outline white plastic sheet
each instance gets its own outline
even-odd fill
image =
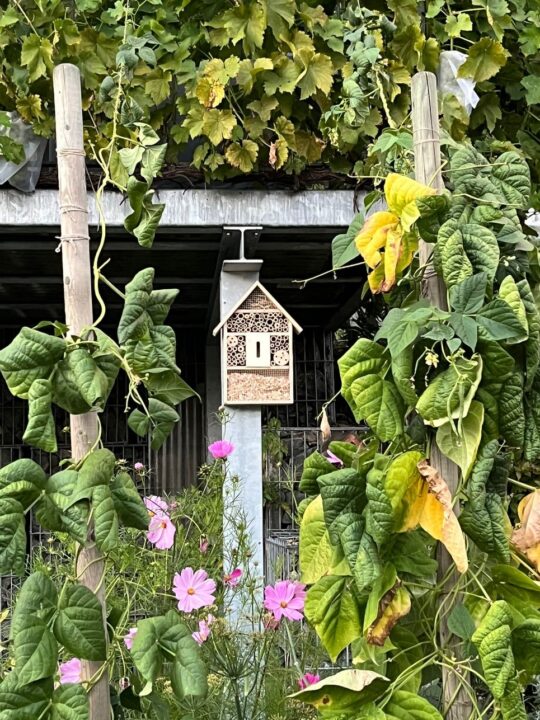
[[[468,78],[462,78],[458,77],[458,70],[468,57],[464,53],[457,51],[443,51],[440,55],[440,64],[438,72],[438,83],[439,89],[442,94],[448,93],[454,95],[464,107],[469,116],[478,103],[479,97],[475,90],[475,82]]]
[[[18,164],[0,158],[0,185],[7,182],[15,188],[24,192],[31,192],[35,190],[39,177],[47,140],[36,136],[30,125],[24,122],[16,112],[10,112],[11,125],[7,128],[0,126],[0,132],[6,133],[15,141],[22,144],[25,152],[25,158],[23,162]]]

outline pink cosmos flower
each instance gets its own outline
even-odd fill
[[[304,689],[311,685],[318,683],[320,680],[320,676],[308,673],[306,673],[303,677],[298,680],[298,684],[300,689]]]
[[[134,470],[138,472],[142,472],[144,469],[144,464],[140,462],[136,462],[133,467],[134,467]]]
[[[265,589],[264,607],[272,612],[276,620],[280,621],[282,617],[292,620],[302,620],[306,593],[304,584],[287,580],[278,581],[274,586],[267,586]]]
[[[206,554],[209,548],[209,542],[206,536],[201,536],[200,540],[199,549],[201,554]]]
[[[158,496],[153,495],[144,497],[144,503],[148,511],[151,516],[156,515],[166,515],[169,510],[169,506],[167,502],[162,498]]]
[[[220,440],[213,443],[208,446],[208,450],[214,459],[226,459],[234,450],[233,444],[229,442],[224,440]]]
[[[81,682],[82,665],[81,660],[77,658],[74,658],[59,665],[59,670],[60,676],[59,680],[60,684],[76,684]]]
[[[197,643],[201,645],[207,640],[211,633],[211,626],[215,621],[215,617],[212,615],[208,615],[208,617],[204,620],[199,621],[199,631],[192,633],[192,636]]]
[[[240,568],[235,568],[230,574],[226,574],[223,578],[224,584],[230,587],[234,587],[238,585],[242,576],[243,572]]]
[[[343,466],[343,461],[333,453],[329,450],[327,450],[326,453],[327,460],[332,464],[340,466]]]
[[[215,604],[215,598],[213,593],[217,590],[215,581],[209,578],[205,570],[199,569],[195,573],[191,567],[187,567],[180,573],[176,573],[174,577],[173,590],[174,594],[178,601],[178,610],[188,613],[200,608]]]
[[[138,628],[134,627],[129,629],[128,633],[125,635],[123,639],[126,647],[130,650],[132,649],[133,642],[137,633],[137,629]]]
[[[169,549],[173,546],[176,529],[170,518],[166,515],[158,515],[156,514],[151,517],[147,534],[148,541],[153,544],[156,548],[165,550]]]

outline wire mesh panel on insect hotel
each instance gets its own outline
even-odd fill
[[[248,291],[214,330],[214,335],[221,331],[222,402],[226,405],[258,405],[293,403],[293,331],[299,333],[303,330],[258,281]]]

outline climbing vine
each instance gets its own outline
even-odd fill
[[[383,0],[328,2],[289,0],[193,1],[156,0],[136,4],[106,0],[76,0],[68,5],[57,0],[35,3],[30,0],[7,0],[0,21],[0,109],[17,112],[39,135],[50,136],[53,130],[52,67],[61,62],[77,63],[82,73],[88,153],[96,159],[116,134],[120,142],[109,148],[110,180],[124,191],[140,151],[137,122],[148,125],[168,144],[158,162],[190,162],[212,181],[261,170],[295,173],[320,161],[335,170],[356,177],[386,174],[388,167],[406,172],[411,142],[409,122],[411,74],[418,70],[438,70],[441,51],[460,51],[465,61],[459,68],[460,79],[476,82],[477,104],[465,107],[456,84],[446,86],[442,100],[443,125],[454,139],[472,136],[481,151],[521,149],[532,168],[534,186],[537,182],[540,85],[537,55],[540,47],[539,10],[536,0],[426,0]],[[117,73],[121,71],[127,88],[117,116]],[[0,153],[15,159],[17,148],[0,134]],[[9,116],[0,115],[0,123],[9,125]]]
[[[540,535],[538,528],[540,433],[540,317],[538,309],[538,237],[522,224],[530,203],[530,175],[526,161],[513,151],[488,159],[468,144],[451,147],[445,172],[447,191],[441,195],[402,175],[389,175],[384,186],[388,209],[373,214],[348,237],[371,271],[367,282],[373,293],[383,292],[390,308],[374,340],[360,339],[339,361],[343,395],[358,422],[368,427],[360,443],[331,442],[328,455],[316,453],[306,459],[300,487],[308,495],[302,506],[300,560],[303,579],[309,586],[305,612],[333,660],[350,644],[356,670],[344,671],[302,691],[296,696],[328,713],[353,712],[370,717],[439,717],[436,709],[417,693],[428,682],[439,679],[443,668],[451,670],[469,697],[475,718],[498,711],[505,719],[526,717],[521,691],[540,670]],[[433,264],[447,291],[448,310],[435,308],[420,296],[424,272],[415,253],[419,239],[433,244]],[[429,463],[434,445],[462,471],[457,497],[453,498],[442,474]],[[449,595],[438,569],[437,541],[445,546],[461,578]],[[444,621],[459,649],[441,643],[439,629]],[[456,499],[463,505],[459,516],[453,511]]]

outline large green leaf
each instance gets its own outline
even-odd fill
[[[337,546],[340,542],[340,516],[347,515],[349,523],[351,516],[359,518],[366,504],[365,488],[366,484],[364,477],[352,468],[345,468],[320,476],[318,480],[324,509],[324,518],[332,543]]]
[[[418,399],[413,378],[414,374],[414,352],[412,347],[408,347],[395,357],[392,357],[392,377],[397,388],[407,406],[414,406]]]
[[[512,631],[512,646],[516,664],[518,671],[524,671],[529,679],[531,679],[540,673],[540,619],[527,619]]]
[[[66,684],[55,689],[52,699],[51,713],[50,720],[89,720],[89,710],[88,697],[86,692],[82,685],[76,684]]]
[[[525,427],[523,453],[525,460],[529,461],[533,461],[540,456],[540,392],[534,387],[527,393],[525,393],[523,398],[525,419]]]
[[[517,283],[517,287],[524,305],[528,329],[528,338],[526,344],[525,390],[529,390],[532,386],[537,371],[540,363],[540,314],[537,308],[533,293],[527,280],[523,279]]]
[[[33,572],[25,581],[17,595],[15,606],[13,612],[10,633],[10,638],[16,642],[18,632],[24,629],[26,624],[26,618],[32,616],[39,618],[47,625],[49,625],[57,610],[58,595],[55,587],[50,579],[42,572]]]
[[[50,380],[41,380],[39,379],[34,381],[28,393],[29,407],[28,423],[23,436],[23,441],[28,444],[35,446],[45,451],[53,453],[57,451],[57,447],[55,423],[51,408],[52,396],[52,386]]]
[[[450,303],[453,310],[459,313],[469,314],[473,314],[479,311],[483,304],[486,292],[487,280],[486,273],[482,272],[468,277],[458,284],[452,286],[449,293]]]
[[[206,695],[206,672],[196,644],[186,626],[181,622],[178,614],[170,610],[166,615],[146,619],[139,621],[132,649],[132,656],[137,668],[147,683],[153,684],[160,674],[164,662],[172,662],[172,682],[174,691],[179,699],[189,696],[200,697]]]
[[[361,537],[353,573],[356,586],[360,593],[364,593],[370,589],[379,576],[382,570],[382,566],[377,547],[374,541],[368,533],[364,532]]]
[[[96,596],[87,588],[81,585],[72,585],[67,587],[61,595],[58,607],[59,611],[54,624],[54,633],[59,642],[74,656],[83,659],[97,661],[104,660],[106,656],[106,647],[104,630],[102,606]]]
[[[467,486],[468,501],[464,506],[459,517],[459,521],[463,529],[481,550],[491,555],[500,562],[510,562],[509,538],[511,530],[511,525],[501,498],[498,494],[487,492],[487,485],[490,476],[495,466],[495,458],[500,445],[495,439],[483,447],[477,459]]]
[[[324,576],[308,590],[305,606],[306,618],[315,629],[330,657],[334,662],[343,649],[362,634],[362,628],[361,611],[351,586],[352,578],[338,576]]]
[[[20,684],[16,672],[11,671],[7,674],[0,685],[0,720],[36,720],[43,717],[49,705],[53,690],[53,679],[51,678],[24,686]]]
[[[467,415],[482,376],[482,359],[480,355],[476,354],[470,359],[462,357],[457,359],[448,369],[441,372],[432,380],[417,402],[416,409],[426,424],[439,428],[450,420],[463,418]]]
[[[470,223],[462,223],[457,220],[449,220],[439,229],[438,241],[435,247],[434,262],[437,270],[442,276],[448,288],[457,285],[472,275],[479,273],[485,273],[488,284],[492,285],[498,265],[500,253],[496,237],[491,230],[478,224]]]
[[[347,717],[353,717],[359,720],[384,720],[384,715],[370,702],[381,694],[388,681],[384,676],[370,670],[346,669],[323,679],[292,695],[291,697],[313,705],[325,716],[332,717],[342,717],[342,712]],[[363,712],[363,705],[367,711],[365,715]]]
[[[74,502],[74,492],[77,486],[79,474],[75,470],[67,469],[56,473],[49,478],[46,485],[46,494],[39,502],[35,511],[37,519],[42,526],[50,530],[66,532],[77,541],[81,543],[85,542],[87,536],[88,508],[88,503],[84,501]],[[86,497],[92,491],[82,491],[82,495]]]
[[[142,375],[155,369],[168,370],[178,373],[179,369],[176,364],[176,339],[174,331],[170,326],[163,325],[161,326],[151,327],[143,337],[126,341],[126,357],[131,367],[137,374]]]
[[[458,465],[462,471],[464,477],[467,478],[473,466],[480,443],[482,434],[482,427],[484,416],[484,406],[475,399],[471,404],[468,414],[462,421],[460,431],[456,433],[450,422],[438,427],[436,438],[437,444],[442,453]]]
[[[387,359],[383,357],[385,349],[381,344],[362,338],[355,342],[353,346],[338,360],[338,364],[342,385],[342,394],[352,408],[354,404],[351,388],[353,382],[362,376],[376,374],[383,374],[389,363]]]
[[[318,481],[319,476],[335,471],[335,466],[317,451],[315,451],[308,456],[304,462],[302,475],[300,479],[299,490],[308,495],[315,495],[319,493],[319,488]]]
[[[35,380],[45,380],[49,378],[56,363],[60,361],[65,351],[65,340],[24,326],[11,343],[0,351],[0,369],[12,394],[18,397],[27,398],[31,387]]]
[[[500,298],[496,298],[483,307],[476,317],[478,323],[485,332],[486,339],[496,341],[521,342],[527,338],[527,333],[512,307],[505,301]]]
[[[25,614],[24,623],[20,622],[13,644],[13,651],[16,671],[21,685],[32,683],[49,677],[53,677],[56,671],[58,650],[56,640],[43,619],[31,614]]]
[[[394,527],[395,517],[394,508],[385,488],[386,475],[385,471],[378,468],[376,462],[374,467],[370,470],[367,477],[366,494],[368,501],[366,516],[366,526],[369,533],[376,542],[379,547],[384,546],[392,534]]]
[[[509,681],[515,677],[516,670],[511,643],[511,633],[512,617],[506,602],[499,600],[492,604],[474,634],[472,639],[478,650],[486,682],[495,699],[503,699]]]
[[[494,162],[490,178],[493,183],[498,189],[506,202],[515,207],[525,210],[529,209],[529,201],[531,190],[530,170],[526,160],[516,152],[512,151],[508,151],[500,155]]]
[[[11,574],[22,575],[24,571],[26,552],[26,535],[24,509],[20,502],[12,498],[1,498],[0,503],[0,516],[2,520],[0,527],[0,575],[7,575]]]
[[[92,496],[92,506],[94,521],[94,529],[96,545],[103,553],[107,553],[114,549],[118,544],[118,519],[113,498],[109,487],[100,485],[94,488]]]
[[[109,449],[101,448],[91,452],[84,461],[78,473],[77,493],[103,485],[108,486],[113,476],[116,459],[113,453]]]
[[[154,268],[145,268],[137,273],[134,277],[125,287],[125,297],[124,306],[118,328],[118,338],[120,343],[124,344],[129,340],[136,340],[144,336],[147,332],[149,328],[151,320],[147,312],[147,308],[150,302],[154,277]]]
[[[426,578],[433,578],[436,572],[438,565],[437,561],[433,558],[433,541],[422,529],[418,529],[399,534],[391,547],[389,554],[396,569],[400,575],[403,573],[417,577]]]
[[[178,375],[177,371],[165,370],[167,371],[156,373],[148,373],[144,383],[150,395],[157,399],[172,405],[180,404],[190,397],[198,396],[194,389],[182,378]]]
[[[356,380],[351,385],[352,407],[356,421],[365,420],[376,436],[383,442],[393,440],[404,432],[403,420],[404,410],[403,401],[395,385],[391,382],[383,379],[378,375],[364,375]]]
[[[72,374],[73,379],[84,402],[91,408],[102,408],[108,395],[109,383],[108,379],[104,372],[100,369],[96,361],[85,348],[80,347],[76,347],[73,351],[69,352],[66,359]]]
[[[516,448],[520,450],[523,448],[525,439],[525,417],[523,401],[523,378],[520,372],[516,372],[504,382],[499,398],[499,405],[503,410],[499,416],[499,422],[501,434],[511,448]]]
[[[312,584],[318,581],[322,576],[327,574],[331,565],[331,560],[333,552],[325,522],[322,497],[319,495],[309,504],[304,513],[300,527],[299,559],[302,582]]]
[[[39,496],[45,487],[47,478],[43,470],[35,461],[25,458],[14,461],[0,469],[0,498],[12,497],[17,500],[27,509]]]
[[[335,269],[342,267],[352,260],[358,257],[358,251],[355,244],[356,235],[362,227],[364,223],[364,213],[358,213],[353,220],[345,233],[337,235],[332,242],[332,267]]]
[[[110,489],[116,513],[125,526],[144,530],[148,529],[149,515],[140,495],[129,474],[125,472],[120,472],[114,478]]]
[[[133,410],[128,419],[128,425],[138,436],[144,436],[150,432],[151,436],[151,446],[153,450],[157,450],[162,446],[180,417],[174,408],[154,398],[150,398],[148,405],[149,416],[137,409]]]
[[[409,692],[402,690],[398,690],[393,692],[388,702],[384,708],[386,717],[392,720],[442,720],[442,715],[429,701],[415,693]]]

